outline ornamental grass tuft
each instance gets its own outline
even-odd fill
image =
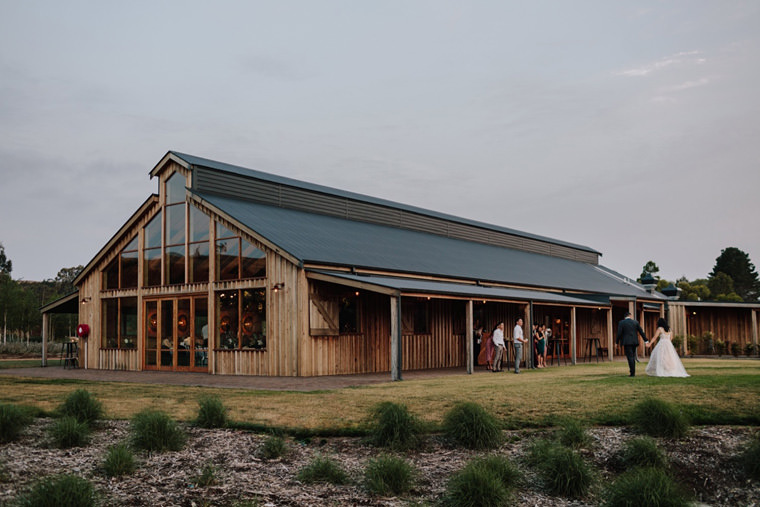
[[[586,495],[594,483],[594,476],[593,471],[580,454],[556,442],[545,440],[537,440],[529,449],[528,462],[537,469],[542,480],[550,493],[570,498],[580,498]]]
[[[338,485],[346,484],[349,480],[348,474],[343,469],[335,460],[327,456],[316,456],[311,462],[298,471],[297,477],[299,481],[306,483],[328,483]]]
[[[146,409],[135,415],[131,421],[131,442],[134,448],[153,452],[174,451],[180,450],[185,446],[186,434],[173,419],[163,412],[150,409]]]
[[[503,436],[498,420],[481,406],[473,402],[460,402],[445,414],[442,425],[445,435],[452,441],[468,449],[487,449],[492,448],[500,444]]]
[[[199,399],[199,409],[197,417],[195,421],[196,425],[200,427],[209,429],[216,428],[223,428],[227,426],[228,422],[228,410],[219,396],[205,396]]]
[[[683,411],[669,403],[655,398],[648,398],[636,404],[633,408],[630,414],[629,419],[632,425],[640,432],[654,437],[679,438],[683,437],[688,433],[690,425],[689,421]]]
[[[672,480],[670,476],[658,468],[648,467],[637,467],[622,474],[604,491],[605,507],[624,507],[637,506],[660,507],[685,507],[690,504],[684,491]]]
[[[73,475],[64,474],[44,478],[36,482],[30,491],[20,496],[17,500],[18,507],[90,507],[96,504],[94,488],[90,482],[80,477]]]
[[[668,461],[663,451],[657,445],[656,441],[648,436],[634,438],[625,443],[621,452],[621,460],[628,468],[641,467],[650,467],[662,469],[666,469],[668,465]]]
[[[279,458],[286,454],[288,451],[288,445],[282,437],[278,435],[270,435],[263,443],[257,454],[262,459],[267,460],[271,460]]]
[[[108,477],[118,477],[132,474],[136,468],[136,464],[134,456],[130,448],[124,442],[116,445],[109,447],[106,457],[103,464],[103,472]]]
[[[508,505],[512,499],[513,491],[516,485],[518,475],[516,469],[506,458],[498,456],[488,456],[470,461],[462,470],[456,473],[449,479],[442,503],[448,507],[471,507],[482,506],[486,507]]]
[[[568,418],[563,420],[556,434],[559,442],[566,447],[575,448],[580,448],[589,444],[591,439],[584,425],[577,420]]]
[[[0,403],[0,443],[6,443],[14,441],[20,436],[24,428],[28,426],[32,420],[27,411],[16,405]]]
[[[419,421],[410,413],[405,405],[386,401],[375,405],[370,412],[370,425],[369,438],[372,444],[380,447],[384,447],[396,450],[406,450],[416,448],[420,442],[419,434],[421,430]]]
[[[49,429],[49,433],[55,446],[59,448],[64,448],[81,447],[85,446],[89,443],[90,431],[89,427],[86,423],[78,421],[75,417],[69,416],[65,416],[55,421]]]
[[[77,389],[68,395],[66,399],[59,408],[59,412],[64,416],[74,417],[79,422],[90,426],[104,415],[104,410],[101,402],[96,399],[90,392],[84,389]]]
[[[747,448],[741,455],[741,460],[744,470],[748,477],[755,479],[760,479],[760,433],[757,433],[748,444]]]
[[[365,487],[372,493],[378,495],[399,495],[408,492],[411,488],[413,480],[414,472],[413,466],[405,460],[398,457],[387,455],[382,455],[378,457],[370,460],[365,470]]]

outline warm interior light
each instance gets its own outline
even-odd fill
[[[272,290],[275,292],[277,292],[282,289],[283,289],[285,285],[283,282],[278,282],[280,283],[277,283],[272,286]]]

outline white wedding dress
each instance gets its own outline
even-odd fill
[[[671,341],[671,333],[661,332],[659,339],[650,356],[646,371],[647,375],[662,377],[689,377]]]

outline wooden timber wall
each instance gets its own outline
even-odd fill
[[[110,370],[129,370],[134,371],[140,369],[140,355],[137,348],[129,350],[125,349],[121,350],[117,349],[99,349],[98,368]]]

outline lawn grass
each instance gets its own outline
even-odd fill
[[[21,368],[37,367],[41,365],[41,358],[19,358],[17,359],[4,359],[0,360],[0,369]],[[49,358],[47,362],[48,366],[54,367],[63,365],[61,359],[51,359]]]
[[[634,378],[627,377],[627,364],[618,361],[524,371],[521,375],[477,373],[473,375],[453,375],[316,392],[287,392],[164,385],[23,378],[0,375],[0,402],[30,405],[50,413],[76,388],[85,388],[102,402],[109,418],[128,419],[147,407],[165,412],[175,419],[189,422],[196,418],[199,398],[203,396],[219,396],[230,409],[229,416],[233,423],[271,428],[348,431],[362,428],[372,407],[384,400],[403,403],[421,420],[434,426],[440,423],[445,413],[459,401],[472,401],[481,405],[498,418],[507,429],[553,425],[559,416],[572,418],[589,425],[624,423],[634,403],[649,397],[659,398],[677,405],[690,416],[694,424],[760,424],[760,360],[687,359],[683,363],[692,377],[681,379],[647,377],[643,370]]]

